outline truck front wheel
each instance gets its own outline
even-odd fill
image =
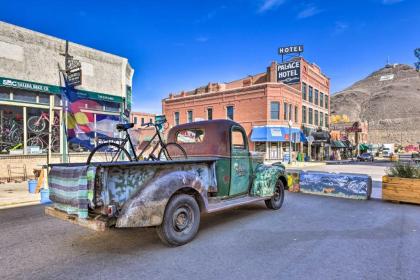
[[[282,179],[278,179],[276,183],[276,187],[275,192],[271,198],[266,200],[265,201],[266,206],[270,209],[276,210],[280,209],[283,203],[284,199],[284,186],[281,180]]]
[[[180,246],[185,244],[192,240],[196,235],[198,231],[200,222],[200,210],[196,201],[192,196],[184,194],[180,194],[172,197],[165,209],[165,211],[162,224],[156,228],[158,235],[163,242],[164,243],[169,246]]]

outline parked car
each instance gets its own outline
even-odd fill
[[[356,158],[360,161],[369,161],[373,162],[374,160],[374,156],[370,153],[363,153],[361,154]]]
[[[158,236],[168,246],[179,246],[191,241],[197,233],[200,225],[200,213],[211,213],[263,200],[268,208],[276,210],[282,206],[284,198],[284,189],[288,188],[284,166],[280,164],[265,165],[261,154],[250,153],[246,132],[238,123],[227,120],[215,120],[189,123],[173,127],[168,134],[168,142],[176,142],[185,149],[188,158],[163,161],[123,161],[86,164],[75,163],[71,164],[50,164],[49,182],[50,198],[54,203],[52,207],[46,207],[46,214],[97,230],[104,230],[110,227],[156,227]],[[177,158],[174,150],[170,157]]]

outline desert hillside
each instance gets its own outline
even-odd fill
[[[420,74],[412,66],[401,64],[396,64],[387,66],[374,72],[367,77],[355,83],[348,88],[335,94],[331,98],[331,115],[340,114],[345,114],[353,121],[359,120],[368,122],[369,128],[369,143],[381,143],[414,144],[420,141]]]

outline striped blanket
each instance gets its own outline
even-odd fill
[[[50,200],[54,202],[54,207],[58,209],[66,212],[69,214],[76,214],[80,218],[88,218],[88,207],[92,204],[96,167],[92,166],[77,166],[73,167],[53,166],[50,171],[48,177],[50,196],[49,194]]]

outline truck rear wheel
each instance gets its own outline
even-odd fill
[[[196,201],[192,196],[184,194],[180,194],[172,197],[167,206],[166,207],[162,224],[157,227],[157,232],[162,242],[169,246],[180,246],[185,244],[192,240],[196,235],[198,231],[200,222],[200,210]]]
[[[264,201],[267,207],[267,208],[271,209],[276,210],[280,209],[283,203],[284,199],[284,187],[283,183],[280,178],[279,178],[276,183],[276,188],[275,192],[271,198]]]

